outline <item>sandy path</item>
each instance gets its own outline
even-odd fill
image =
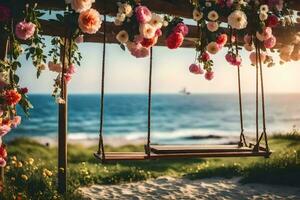
[[[215,200],[222,199],[236,199],[240,200],[245,199],[300,199],[300,188],[287,187],[281,186],[273,186],[258,184],[239,184],[237,178],[233,179],[222,179],[218,178],[197,180],[177,179],[169,177],[161,177],[154,180],[150,180],[134,183],[107,186],[95,185],[88,187],[79,189],[79,192],[82,193],[85,199],[95,200],[102,199],[124,199],[128,200],[133,199],[210,199]]]

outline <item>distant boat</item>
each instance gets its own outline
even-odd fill
[[[179,91],[180,94],[189,95],[191,95],[191,92],[187,91],[188,90],[184,87],[183,89]]]

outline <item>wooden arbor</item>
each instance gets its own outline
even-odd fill
[[[67,128],[67,101],[66,104],[59,105],[59,156],[58,161],[59,176],[58,174],[59,182],[59,191],[64,194],[66,190],[67,154],[66,142]],[[188,0],[143,0],[142,3],[150,8],[154,12],[180,16],[188,18],[191,18],[193,9]],[[107,21],[97,34],[93,35],[85,35],[85,42],[96,42],[101,43],[104,41],[107,43],[118,43],[115,37],[120,30],[111,23]],[[43,33],[44,35],[53,36],[58,36],[63,38],[66,40],[65,35],[63,34],[68,27],[57,24],[51,21],[42,21]],[[64,10],[65,6],[64,1],[60,0],[36,0],[40,9],[49,10],[49,9],[60,10]],[[114,15],[117,9],[116,4],[117,0],[106,1],[106,8],[104,11],[104,0],[97,0],[95,7],[103,14]],[[185,40],[182,46],[184,48],[194,48],[194,39],[198,37],[197,28],[196,26],[189,26],[190,31]],[[282,29],[278,28],[274,34],[279,38],[278,45],[285,43],[288,39]],[[300,10],[300,2],[296,0],[292,0],[294,10]],[[64,99],[67,100],[67,90],[66,84],[63,84],[62,90]],[[164,151],[163,147],[152,146],[152,151]],[[156,45],[161,46],[165,45],[164,41],[161,38]],[[104,38],[104,27],[106,27],[107,36]],[[145,159],[144,155],[138,155],[138,158]],[[294,30],[300,30],[300,26],[296,26]],[[63,55],[62,61],[65,63],[65,58]],[[202,152],[204,158],[206,152]],[[68,48],[66,44],[64,48]],[[112,157],[116,155],[111,154]],[[191,155],[192,157],[197,155]]]

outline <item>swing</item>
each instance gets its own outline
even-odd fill
[[[150,53],[149,80],[148,97],[148,117],[147,144],[145,144],[145,152],[105,152],[103,138],[103,124],[104,112],[105,66],[106,44],[106,15],[104,15],[103,32],[104,30],[103,39],[103,51],[101,85],[100,121],[99,138],[98,149],[94,156],[102,161],[102,163],[112,161],[119,161],[142,160],[152,159],[183,158],[198,158],[221,157],[263,157],[268,158],[272,152],[269,150],[268,141],[266,130],[265,110],[263,77],[262,64],[260,56],[260,49],[256,44],[256,49],[258,53],[256,61],[256,139],[255,143],[247,143],[244,133],[242,100],[241,91],[241,85],[240,68],[237,66],[238,78],[239,106],[241,131],[239,143],[235,145],[167,145],[151,144],[151,111],[152,89],[152,70],[153,50],[151,46]],[[258,106],[259,100],[258,89],[259,91],[259,73],[260,75],[261,91],[263,131],[259,137],[259,118],[258,114],[259,110]],[[265,147],[261,146],[260,143],[264,137],[265,143]]]

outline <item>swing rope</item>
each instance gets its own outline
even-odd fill
[[[105,67],[106,61],[105,63],[106,55],[106,14],[104,14],[103,31],[104,32],[103,37],[103,43],[102,62],[102,67],[101,86],[101,94],[100,113],[100,119],[99,136],[98,151],[98,155],[102,155],[102,159],[105,160],[105,153],[103,141],[103,130],[104,112],[104,103],[105,81]]]
[[[243,114],[242,98],[241,79],[240,70],[240,66],[237,67],[238,77],[238,89],[239,103],[240,119],[240,129],[241,127],[240,140],[238,145],[239,147],[246,146],[246,147],[248,146],[246,140],[244,133],[244,129]],[[238,55],[238,44],[237,39],[235,43],[236,49],[236,55]],[[232,27],[231,30],[232,32]]]
[[[153,58],[153,50],[151,46],[150,51],[150,55],[149,72],[149,77],[148,94],[148,123],[147,132],[148,130],[147,139],[147,147],[146,152],[149,158],[151,151],[150,153],[151,133],[151,109],[152,91],[152,76]]]

